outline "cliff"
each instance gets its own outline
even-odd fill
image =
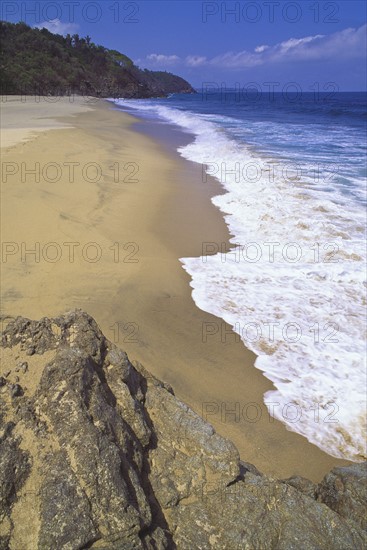
[[[181,550],[206,549],[251,550],[284,549],[353,550],[365,548],[366,464],[334,469],[318,486],[300,477],[283,480],[268,478],[251,465],[241,462],[236,446],[215,433],[212,427],[176,398],[171,388],[154,377],[139,364],[132,364],[126,354],[105,338],[93,319],[82,311],[73,311],[54,319],[45,318],[35,322],[21,317],[3,320],[0,389],[0,548],[35,549],[177,549]]]
[[[34,95],[63,95],[74,94],[103,97],[145,98],[165,96],[171,93],[196,93],[189,83],[180,77],[167,72],[143,70],[135,66],[131,59],[122,53],[94,44],[89,37],[83,38],[77,34],[65,37],[50,32],[46,29],[31,28],[24,23],[13,24],[1,21],[0,26],[0,75],[2,86],[1,94]]]

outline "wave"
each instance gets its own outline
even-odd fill
[[[355,199],[344,194],[328,182],[316,182],[307,174],[297,178],[284,176],[281,159],[261,154],[225,128],[228,121],[221,114],[204,115],[163,105],[156,102],[124,101],[120,105],[155,114],[193,134],[193,142],[178,149],[183,158],[205,165],[207,173],[219,179],[226,192],[211,199],[222,212],[231,234],[232,249],[226,253],[221,252],[220,243],[207,244],[208,253],[198,258],[181,258],[182,266],[191,275],[192,296],[198,307],[225,320],[241,337],[245,345],[258,355],[255,364],[273,384],[275,389],[265,393],[264,401],[272,415],[331,455],[360,462],[366,455],[364,435],[366,402],[365,344],[365,286],[364,209]]]

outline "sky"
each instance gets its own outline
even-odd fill
[[[127,55],[140,67],[155,70],[166,70],[186,78],[194,87],[211,86],[254,88],[266,92],[271,88],[276,91],[288,90],[319,91],[353,91],[366,90],[366,21],[367,2],[360,0],[300,0],[296,1],[276,0],[218,1],[184,0],[148,0],[136,1],[104,0],[96,1],[80,0],[24,1],[2,0],[1,19],[12,22],[25,21],[29,26],[47,27],[52,33],[89,35],[94,43],[118,50]]]

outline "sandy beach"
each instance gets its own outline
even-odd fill
[[[181,266],[178,258],[201,256],[204,242],[228,243],[229,234],[221,214],[210,202],[211,197],[222,192],[218,183],[211,178],[203,185],[200,167],[167,150],[157,141],[130,128],[137,120],[103,100],[88,103],[81,98],[63,98],[54,103],[8,97],[0,103],[3,114],[1,205],[2,258],[1,269],[1,314],[10,316],[21,315],[35,319],[54,316],[73,308],[82,308],[94,317],[107,337],[127,352],[130,359],[139,361],[158,377],[172,385],[177,396],[210,422],[219,433],[233,440],[243,459],[267,474],[283,478],[298,474],[319,481],[332,467],[348,463],[335,459],[270,417],[263,403],[263,394],[273,386],[253,365],[255,356],[248,351],[224,322],[198,309],[191,298],[190,279]]]

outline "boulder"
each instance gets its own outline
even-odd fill
[[[16,369],[22,391],[12,395],[7,392],[0,393],[0,548],[76,550],[84,548],[113,550],[158,549],[299,550],[363,549],[366,544],[363,515],[366,471],[361,465],[334,469],[317,488],[309,481],[299,477],[281,481],[264,476],[252,465],[241,461],[237,449],[231,442],[216,434],[212,427],[175,396],[171,387],[157,379],[138,363],[132,364],[125,353],[106,339],[93,319],[86,313],[76,310],[56,318],[33,321],[19,317],[9,321],[2,335],[3,359],[0,374],[11,371],[4,384],[12,384],[16,366],[27,360],[27,369]]]

